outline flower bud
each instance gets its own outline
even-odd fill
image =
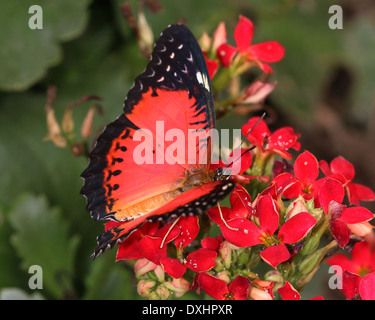
[[[263,102],[269,94],[273,91],[276,86],[276,83],[265,83],[261,81],[257,80],[245,89],[241,98],[243,103],[250,104],[254,104]]]
[[[312,230],[312,232],[306,237],[305,242],[301,251],[299,252],[303,255],[307,255],[310,254],[315,251],[318,247],[320,242],[321,237],[325,232],[329,226],[329,217],[325,215],[321,217],[321,219]]]
[[[143,258],[137,260],[134,266],[135,274],[138,279],[142,276],[155,269],[157,266],[156,264],[145,258]]]
[[[224,241],[220,246],[219,250],[218,252],[223,261],[224,265],[224,266],[226,269],[230,268],[232,261],[232,248],[229,242],[228,241]]]
[[[180,298],[182,296],[189,290],[190,286],[190,284],[186,279],[182,278],[177,279],[173,278],[172,281],[165,282],[164,285],[167,288],[171,291],[172,291],[176,298]]]
[[[308,212],[305,201],[302,196],[299,196],[295,201],[291,202],[289,206],[287,207],[286,212],[287,219],[289,219],[301,212]]]
[[[171,293],[168,289],[164,284],[162,284],[158,286],[155,291],[156,295],[156,296],[151,295],[151,298],[154,300],[166,300],[170,297]]]
[[[211,43],[211,39],[207,32],[203,32],[203,33],[199,40],[199,44],[202,50],[202,51],[206,52],[210,49]]]
[[[151,290],[156,284],[156,282],[152,280],[141,280],[138,282],[137,289],[138,292],[141,296],[145,297],[149,297],[152,292],[152,290]]]
[[[239,258],[237,264],[237,265],[241,267],[242,266],[247,265],[250,259],[251,255],[251,247],[246,247],[248,248],[241,248],[241,250],[239,252]]]
[[[373,226],[367,221],[363,222],[354,224],[347,224],[348,228],[350,229],[352,233],[363,238],[365,238],[371,234],[373,233],[374,226]]]
[[[321,262],[326,252],[325,247],[314,252],[306,257],[299,265],[299,269],[301,273],[306,275],[307,274],[314,270]]]
[[[264,279],[270,281],[274,282],[276,284],[280,284],[281,286],[284,282],[284,280],[282,276],[279,271],[274,270],[268,271],[265,275]]]
[[[68,107],[65,112],[63,116],[62,125],[62,129],[65,134],[70,134],[73,132],[74,128],[74,122],[72,114],[72,108],[70,107]]]
[[[138,42],[141,50],[145,55],[149,55],[151,53],[154,43],[154,38],[152,30],[148,23],[144,14],[142,10],[139,10],[138,15]]]
[[[227,42],[227,38],[226,27],[224,22],[220,22],[213,34],[212,41],[212,46],[211,50],[216,54],[216,52],[217,50],[220,45]]]
[[[228,284],[231,282],[230,277],[230,272],[228,271],[223,271],[216,275],[216,279],[217,278],[224,281]]]
[[[91,136],[93,124],[95,110],[96,108],[95,106],[91,106],[86,115],[82,123],[81,128],[81,135],[84,139],[88,139]]]
[[[46,117],[48,134],[45,140],[50,140],[58,147],[62,148],[66,147],[67,143],[66,139],[61,135],[61,130],[59,125],[56,119],[54,111],[49,105],[47,105],[46,110]]]
[[[265,289],[261,288],[254,287],[250,287],[249,291],[249,295],[252,299],[257,300],[272,300],[273,298],[269,291]]]

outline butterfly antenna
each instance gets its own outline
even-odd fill
[[[246,135],[242,141],[240,145],[236,150],[233,155],[232,158],[234,158],[237,153],[241,150],[241,146],[242,146],[245,140],[254,129],[265,116],[266,114],[266,112],[264,112],[254,125],[249,131]],[[254,149],[256,147],[254,146],[248,149],[239,157],[237,159],[232,161],[231,163],[227,164],[223,171],[225,173],[228,168],[230,166],[236,161],[241,158],[244,154]]]
[[[252,147],[245,150],[238,158],[234,160],[226,166],[224,170],[225,170],[229,167],[235,162],[238,160],[248,152],[254,149],[255,147],[256,146],[252,146]]]

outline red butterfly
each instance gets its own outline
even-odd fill
[[[124,112],[113,122],[108,125],[98,139],[94,148],[89,156],[90,162],[82,174],[84,182],[81,192],[87,199],[87,208],[93,219],[100,221],[111,220],[123,223],[111,228],[97,238],[98,246],[93,255],[95,257],[125,238],[133,231],[147,221],[163,220],[175,216],[199,214],[213,206],[233,190],[235,185],[221,168],[210,172],[211,140],[207,139],[205,144],[194,144],[196,156],[203,147],[207,161],[189,161],[187,151],[184,160],[172,164],[166,163],[136,164],[133,157],[139,141],[134,141],[133,137],[137,129],[155,133],[158,120],[162,121],[165,130],[174,129],[182,130],[186,135],[190,129],[207,132],[215,127],[215,115],[208,72],[204,57],[198,43],[188,28],[182,25],[173,25],[164,30],[154,47],[150,60],[144,72],[137,77],[124,102]],[[168,147],[174,142],[166,141],[164,146],[160,146],[154,136],[152,151],[154,159],[166,149],[164,157],[174,157],[168,153]]]

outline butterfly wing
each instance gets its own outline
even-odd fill
[[[189,154],[197,157],[196,146],[191,153],[185,149],[193,144],[187,142],[189,130],[202,130],[206,132],[215,126],[215,117],[207,68],[200,48],[190,31],[184,25],[173,25],[165,30],[156,44],[149,63],[143,73],[137,77],[124,103],[124,114],[105,128],[89,157],[91,162],[82,175],[84,183],[81,193],[87,197],[87,208],[95,220],[110,219],[120,221],[132,220],[142,211],[148,211],[164,204],[178,195],[178,190],[189,172],[207,170],[209,164],[210,138],[201,148],[206,153],[203,161],[189,159]],[[134,157],[138,142],[133,139],[136,131],[153,133],[153,137],[150,141],[152,153],[152,163],[147,165],[136,165]],[[165,139],[157,131],[157,124],[162,124],[165,132],[177,131],[184,133],[184,139],[179,145],[184,145],[185,153],[182,159],[162,151],[171,146],[174,141],[165,141],[163,147],[158,144]],[[179,163],[166,163],[173,157]],[[157,163],[159,159],[165,159],[164,163]],[[125,210],[135,205],[133,209]],[[164,203],[162,198],[166,198]]]
[[[182,25],[173,25],[164,30],[156,44],[150,60],[144,72],[137,77],[124,102],[124,112],[120,117],[105,128],[89,157],[89,165],[82,175],[84,182],[81,192],[87,199],[87,208],[95,220],[112,220],[125,223],[109,230],[98,238],[97,254],[126,236],[146,221],[177,214],[196,214],[213,205],[231,191],[232,183],[228,181],[212,181],[212,177],[207,180],[212,140],[207,133],[215,127],[215,116],[208,73],[204,57],[198,44],[188,28]],[[201,172],[207,179],[198,180],[199,187],[191,186],[187,189],[185,184],[187,177]],[[145,163],[139,164],[142,153],[137,152],[141,142],[149,151],[149,158],[144,157]],[[145,135],[140,143],[134,137],[138,135]]]
[[[122,241],[128,237],[135,229],[147,221],[157,221],[161,216],[164,220],[171,216],[179,216],[189,214],[199,214],[208,209],[214,206],[222,199],[232,191],[236,184],[229,180],[221,180],[208,183],[190,190],[177,197],[167,204],[156,210],[150,212],[137,219],[123,223],[111,228],[97,238],[98,245],[92,257],[95,258],[108,249],[112,248],[118,241]]]

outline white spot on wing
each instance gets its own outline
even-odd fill
[[[196,74],[196,76],[198,83],[202,84],[207,90],[208,91],[210,91],[209,81],[206,75],[201,73],[199,70]]]

